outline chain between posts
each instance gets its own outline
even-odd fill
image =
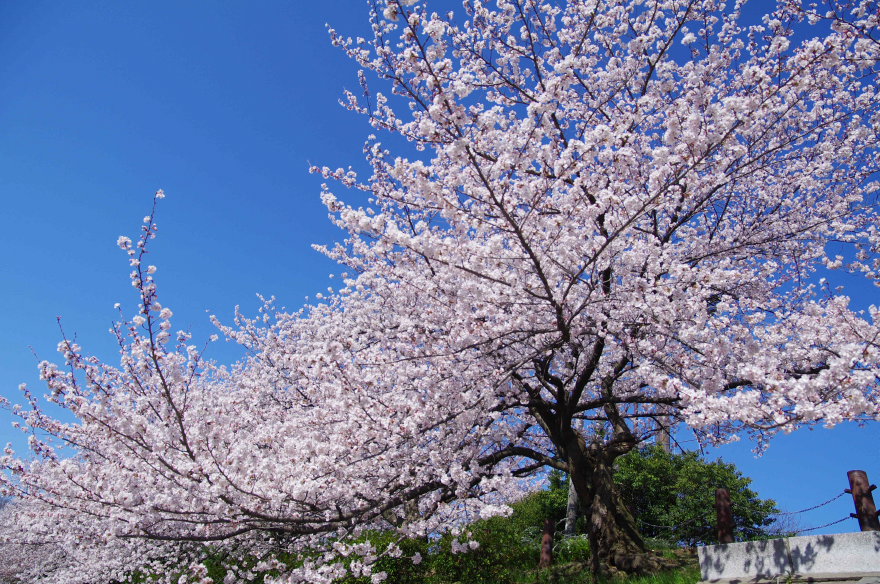
[[[835,525],[852,518],[849,515],[838,520],[821,525],[796,531],[793,533],[799,534],[808,532],[820,529],[834,525]]]
[[[852,489],[847,489],[832,497],[827,500],[810,507],[795,511],[779,512],[770,514],[776,516],[788,516],[797,515],[818,509],[827,505],[839,499],[845,495],[853,492]],[[860,516],[857,514],[850,515],[821,525],[794,531],[793,534],[801,534],[821,529],[842,523],[848,519]],[[658,529],[667,529],[672,530],[679,529],[696,521],[705,519],[700,517],[696,517],[675,526],[659,525],[650,523],[639,519],[638,521],[641,525],[651,527]],[[867,491],[869,493],[876,488],[872,484]],[[880,512],[876,514],[880,517]]]
[[[811,511],[820,508],[833,502],[839,499],[845,495],[847,491],[846,490],[825,501],[810,507],[795,511],[779,512],[770,514],[776,516],[788,516],[795,515]],[[697,521],[705,521],[705,518],[699,517],[695,517],[691,519],[674,526],[662,525],[653,524],[639,519],[638,522],[642,525],[659,529],[665,529],[672,530],[679,529]],[[794,533],[804,533],[820,529],[841,523],[851,517],[847,516],[832,522],[817,526],[795,531]],[[707,529],[711,530],[711,527]]]
[[[681,523],[675,526],[658,525],[647,522],[640,519],[637,521],[641,524],[651,527],[663,529],[679,529],[690,524],[700,520],[705,521],[709,524],[709,521],[702,517],[695,517],[687,521]]]
[[[842,492],[830,499],[824,502],[811,507],[806,508],[798,511],[784,512],[773,513],[772,515],[785,516],[790,515],[794,515],[806,512],[817,509],[830,503],[842,497],[843,495],[847,494],[846,491],[842,491]]]

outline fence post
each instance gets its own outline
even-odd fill
[[[542,537],[540,557],[539,561],[538,568],[547,568],[551,566],[553,562],[553,545],[555,530],[555,522],[551,519],[545,519]]]
[[[866,472],[861,470],[851,470],[847,474],[849,480],[850,488],[845,491],[852,494],[856,512],[850,516],[858,519],[861,531],[880,531],[880,523],[873,498],[872,491],[876,489],[876,485],[870,484]]]
[[[732,516],[730,495],[728,490],[724,488],[718,488],[716,491],[716,503],[715,503],[717,518],[717,535],[719,543],[724,544],[734,542],[733,533],[733,516]]]

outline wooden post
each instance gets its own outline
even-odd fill
[[[733,516],[732,516],[730,495],[728,490],[724,488],[718,488],[716,491],[716,503],[715,503],[717,519],[717,537],[720,544],[734,543],[733,532]]]
[[[555,522],[551,519],[545,519],[544,524],[541,546],[540,560],[539,561],[538,568],[547,568],[551,566],[553,562],[553,545],[555,529]]]
[[[876,489],[876,485],[870,484],[866,472],[861,470],[852,470],[847,473],[850,486],[850,488],[845,491],[852,494],[856,512],[850,515],[858,519],[861,531],[880,531],[880,521],[878,518],[876,507],[873,498],[872,491]]]

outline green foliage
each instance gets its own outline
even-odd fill
[[[428,558],[432,572],[430,582],[458,582],[462,584],[502,584],[519,582],[524,571],[532,570],[538,563],[543,522],[548,518],[558,521],[564,514],[567,492],[556,489],[532,493],[512,505],[513,513],[508,517],[498,517],[476,521],[467,527],[471,539],[480,543],[478,549],[462,554],[451,554],[451,536],[446,536],[440,540],[439,545]]]
[[[524,582],[534,582],[534,570],[538,563],[543,522],[548,517],[558,522],[564,515],[567,492],[563,487],[566,479],[560,475],[550,478],[563,485],[551,490],[532,493],[512,505],[513,513],[508,517],[496,517],[475,521],[467,526],[467,539],[479,542],[478,548],[464,553],[452,553],[453,535],[447,535],[429,542],[422,540],[405,540],[398,543],[404,554],[399,558],[383,557],[373,571],[386,571],[388,584],[518,584]],[[574,561],[585,562],[589,553],[585,538],[573,538],[569,540],[557,540],[556,553],[560,562]],[[380,551],[393,541],[398,541],[391,532],[372,532],[364,536]],[[341,584],[368,584],[369,578],[349,578],[341,580]],[[416,551],[424,558],[419,565],[413,565],[410,559]]]
[[[359,541],[364,542],[369,541],[380,554],[387,550],[389,545],[395,545],[400,549],[401,553],[397,558],[387,554],[382,555],[373,568],[373,572],[386,572],[388,584],[421,584],[426,581],[426,563],[414,564],[412,558],[417,553],[424,558],[428,555],[429,544],[427,540],[421,539],[401,539],[399,535],[392,531],[371,531],[362,536]],[[337,584],[370,584],[370,577],[356,577],[349,576],[337,581]]]
[[[651,447],[628,454],[618,459],[615,478],[644,536],[692,545],[718,543],[715,531],[715,489],[723,487],[730,491],[735,528],[734,537],[738,540],[752,540],[767,536],[767,527],[773,523],[772,514],[778,512],[775,501],[759,498],[756,492],[750,489],[751,479],[743,476],[734,465],[720,461],[708,462],[692,451],[679,454],[669,453],[658,447]]]
[[[558,471],[552,471],[548,477],[549,489],[531,493],[519,501],[511,505],[513,512],[509,520],[518,524],[524,528],[531,527],[541,530],[545,519],[552,519],[557,522],[564,518],[567,502],[568,490],[568,481],[566,476]]]
[[[499,584],[514,583],[524,568],[532,568],[537,564],[539,551],[538,545],[531,536],[524,534],[523,525],[516,517],[512,520],[500,517],[478,521],[468,526],[470,538],[480,543],[478,549],[456,555],[451,552],[452,536],[446,536],[440,540],[438,546],[429,557],[429,564],[431,575],[429,582],[437,583],[446,582],[458,582],[462,584]]]
[[[568,483],[565,475],[554,471],[549,477],[549,489],[530,494],[512,505],[513,513],[508,517],[497,517],[472,523],[467,527],[472,539],[480,543],[479,549],[463,554],[451,554],[451,536],[440,539],[439,546],[432,550],[427,562],[430,572],[425,582],[432,584],[450,583],[457,582],[461,584],[499,584],[525,582],[534,582],[537,576],[533,572],[538,562],[544,519],[551,519],[558,524],[565,516]],[[557,531],[554,549],[555,561],[559,563],[578,563],[577,572],[584,572],[589,558],[589,543],[584,535],[564,539]]]
[[[588,539],[586,535],[581,534],[570,537],[557,537],[557,542],[554,548],[554,560],[558,562],[565,563],[575,562],[588,563],[590,556],[590,548]]]
[[[643,576],[614,577],[609,579],[601,578],[599,584],[696,584],[701,578],[699,567],[694,566],[684,568],[659,572],[655,574]],[[538,573],[530,579],[524,579],[522,583],[549,584],[594,584],[586,565],[580,564],[569,564],[559,566]]]
[[[695,584],[701,580],[701,574],[698,566],[692,566],[679,570],[660,572],[656,574],[631,578],[627,579],[626,584]]]
[[[542,525],[546,517],[559,519],[564,511],[566,493],[544,491],[530,494],[512,505],[513,513],[508,517],[496,517],[475,521],[467,526],[467,536],[460,538],[479,542],[478,548],[462,553],[452,553],[454,537],[448,534],[433,540],[399,540],[399,536],[391,532],[371,532],[364,535],[361,540],[371,542],[378,551],[386,549],[389,543],[397,542],[403,554],[397,558],[382,556],[374,568],[374,572],[384,571],[387,575],[386,584],[517,584],[523,581],[524,575],[532,572],[538,563]],[[338,584],[369,584],[369,577],[346,577]],[[573,545],[567,556],[583,558],[583,546]],[[422,557],[422,563],[414,565],[411,558],[417,551]]]
[[[513,506],[516,512],[522,513],[528,508],[533,513],[543,513],[540,519],[535,518],[531,521],[540,528],[544,518],[551,518],[558,522],[565,517],[567,504],[569,483],[567,475],[554,469],[548,476],[548,489],[531,494]]]

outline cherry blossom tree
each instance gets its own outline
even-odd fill
[[[323,199],[350,239],[326,253],[354,269],[352,303],[386,290],[385,310],[404,319],[410,332],[404,359],[434,359],[436,355],[479,355],[486,409],[520,421],[518,441],[496,441],[495,456],[517,456],[568,471],[589,518],[596,559],[625,569],[637,566],[643,544],[610,479],[613,461],[656,432],[658,423],[684,422],[706,440],[727,440],[746,430],[763,442],[781,428],[877,417],[877,309],[865,314],[849,309],[849,298],[822,283],[818,273],[840,271],[875,283],[877,279],[878,9],[877,2],[780,3],[758,23],[747,25],[743,2],[626,1],[465,3],[468,21],[460,27],[423,6],[393,1],[374,23],[375,42],[333,37],[363,68],[391,84],[393,95],[365,93],[347,96],[349,107],[368,116],[377,129],[404,136],[418,151],[394,154],[375,140],[367,146],[373,175],[361,183],[349,171],[320,169],[327,177],[370,194],[368,201],[345,204],[327,187]]]
[[[157,557],[166,541],[249,554],[265,572],[276,575],[278,551],[301,554],[302,563],[277,581],[328,581],[344,572],[367,573],[380,551],[352,541],[366,527],[393,526],[406,536],[455,528],[463,517],[498,513],[519,479],[548,466],[565,471],[586,510],[595,564],[636,571],[652,567],[638,531],[610,476],[614,460],[673,423],[689,427],[702,441],[726,441],[747,433],[760,441],[807,424],[877,419],[880,354],[877,309],[855,310],[835,282],[878,281],[880,234],[877,227],[880,19],[877,1],[780,2],[763,19],[752,18],[743,1],[675,0],[466,1],[460,16],[433,14],[429,2],[373,2],[371,40],[330,35],[362,68],[363,95],[346,94],[346,104],[398,144],[396,153],[372,136],[364,149],[372,172],[362,179],[351,169],[314,168],[346,194],[325,186],[323,200],[348,239],[324,252],[345,265],[341,288],[318,304],[290,314],[268,302],[261,315],[220,326],[224,335],[247,346],[251,356],[228,369],[205,362],[185,334],[171,335],[171,311],[158,302],[152,268],[141,263],[155,225],[150,215],[139,244],[122,237],[141,302],[137,316],[117,328],[122,364],[114,368],[62,342],[69,373],[48,363],[41,366],[55,402],[73,411],[79,422],[63,424],[42,411],[36,400],[20,412],[28,426],[54,438],[31,441],[39,461],[26,463],[7,452],[5,489],[54,513],[43,531],[61,534],[60,522],[83,526],[64,544],[71,550],[84,539]],[[195,554],[191,577],[206,579]]]

